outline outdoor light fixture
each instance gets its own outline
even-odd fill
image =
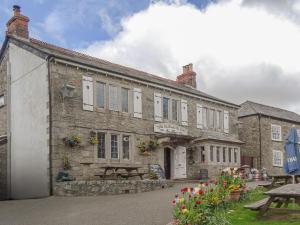
[[[75,86],[67,84],[63,84],[65,85],[61,88],[60,93],[62,97],[63,101],[65,98],[69,98],[73,97],[75,89]]]

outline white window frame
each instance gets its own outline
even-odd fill
[[[272,124],[271,125],[271,140],[274,141],[282,141],[282,130],[280,125]],[[279,129],[279,139],[275,139],[273,135],[274,134],[276,133],[273,133],[273,128],[278,129]]]
[[[275,167],[283,167],[283,152],[279,150],[273,150],[273,154],[272,159],[274,168]],[[280,164],[276,164],[274,159],[276,158],[274,158],[276,154],[279,154],[281,159],[281,160]]]

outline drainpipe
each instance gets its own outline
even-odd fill
[[[52,154],[53,150],[52,139],[52,83],[50,67],[51,60],[55,57],[52,55],[48,55],[46,58],[47,63],[48,75],[48,85],[49,103],[49,143],[49,183],[50,188],[49,186],[50,195],[53,195],[53,182],[52,165]]]
[[[263,168],[262,167],[262,141],[261,126],[261,114],[258,114],[259,130],[259,155],[260,153],[259,160],[259,169]]]

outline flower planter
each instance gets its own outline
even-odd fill
[[[239,190],[235,190],[237,191],[231,191],[229,197],[230,200],[233,201],[238,201],[240,199],[241,195],[241,191]]]

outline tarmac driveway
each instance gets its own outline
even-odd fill
[[[176,184],[174,187],[156,191],[136,194],[119,195],[109,196],[83,197],[51,197],[43,199],[4,201],[0,202],[0,225],[165,225],[172,219],[171,206],[171,201],[175,194],[179,192],[181,187],[188,185],[186,184]],[[190,184],[194,186],[196,184]]]

